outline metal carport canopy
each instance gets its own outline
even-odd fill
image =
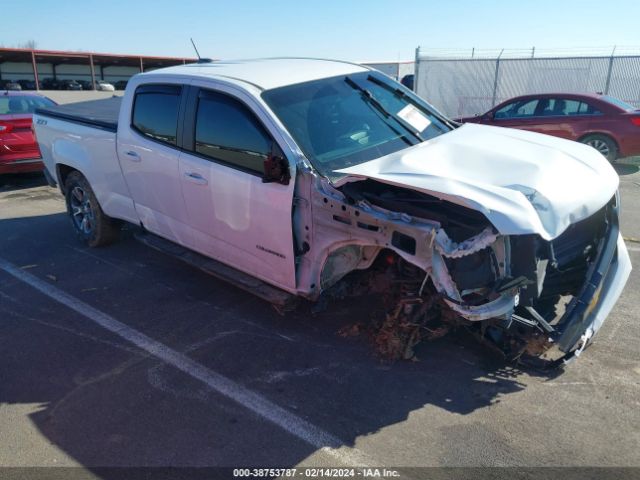
[[[92,84],[95,84],[95,66],[128,66],[138,68],[141,72],[149,68],[153,69],[194,62],[198,59],[185,57],[171,57],[136,55],[103,53],[79,51],[64,51],[16,48],[0,48],[0,67],[4,62],[31,63],[33,70],[34,81],[36,82],[36,89],[39,90],[39,83],[37,63],[50,63],[54,65],[68,64],[73,65],[89,65],[92,78]]]

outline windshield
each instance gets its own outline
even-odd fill
[[[54,102],[45,97],[33,95],[4,95],[0,97],[0,115],[28,114],[35,112],[36,108],[43,108],[55,105]]]
[[[314,167],[323,175],[332,179],[340,177],[335,171],[372,160],[411,146],[447,132],[452,128],[443,117],[437,116],[427,104],[401,85],[375,72],[365,72],[346,76],[334,77],[270,90],[263,93],[262,97],[282,122]]]
[[[617,98],[606,95],[605,95],[601,97],[608,102],[625,110],[630,111],[635,110],[637,109],[633,106]]]

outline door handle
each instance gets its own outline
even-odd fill
[[[140,156],[137,152],[133,151],[127,151],[125,152],[130,161],[139,162],[141,161],[141,157]]]
[[[185,177],[191,182],[200,185],[207,185],[208,181],[203,177],[199,174],[194,172],[185,172]]]

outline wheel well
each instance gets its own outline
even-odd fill
[[[65,185],[68,175],[74,171],[78,170],[74,168],[63,164],[58,164],[56,167],[59,186],[62,193],[65,194]]]

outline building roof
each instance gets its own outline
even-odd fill
[[[31,62],[33,57],[37,63],[72,64],[87,64],[90,58],[95,65],[108,65],[131,66],[139,67],[141,64],[146,68],[158,68],[195,61],[196,59],[192,57],[176,57],[135,55],[78,51],[61,51],[36,49],[6,48],[2,47],[0,50],[0,63],[7,62]]]
[[[215,61],[208,63],[199,63],[175,66],[148,72],[143,75],[176,74],[198,76],[205,78],[228,78],[248,83],[265,90],[319,79],[368,71],[368,68],[353,63],[331,60],[304,58],[267,58],[265,59],[258,59],[227,61]]]

